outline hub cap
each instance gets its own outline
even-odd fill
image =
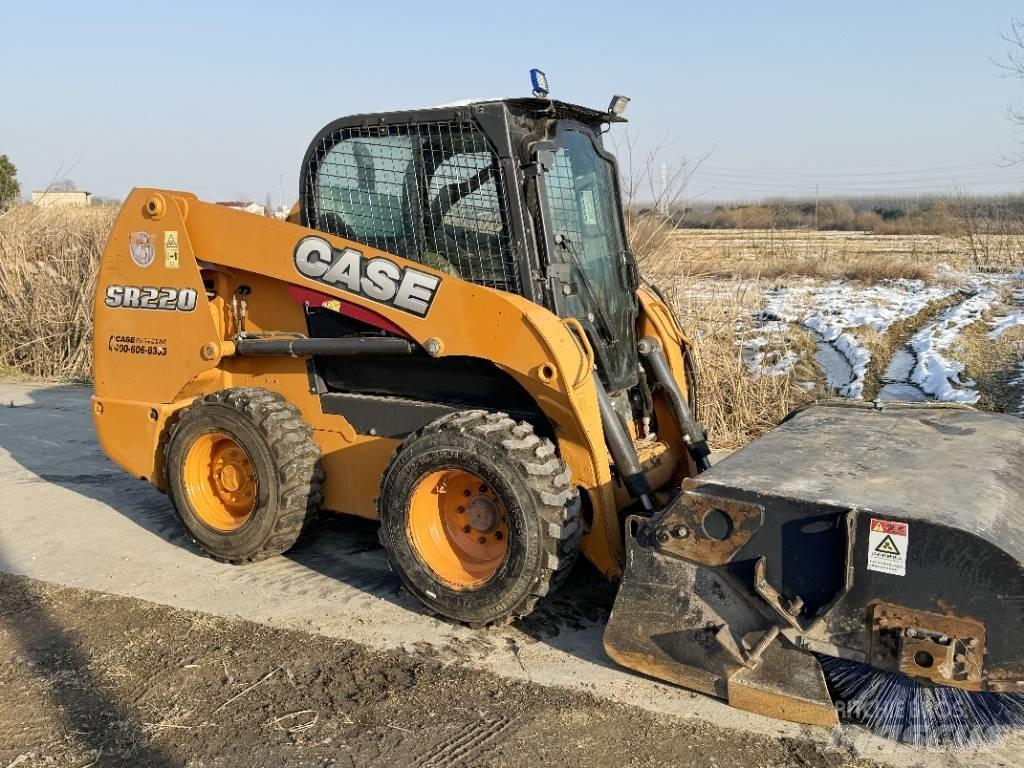
[[[187,497],[196,515],[210,528],[223,532],[235,531],[245,525],[251,517],[256,503],[257,478],[248,454],[234,439],[224,433],[215,432],[202,435],[190,447],[185,459],[184,476]]]
[[[439,579],[458,589],[470,589],[480,586],[493,576],[508,553],[508,530],[504,505],[491,488],[475,474],[461,470],[443,470],[428,474],[419,481],[412,494],[408,519],[407,534],[417,554]]]

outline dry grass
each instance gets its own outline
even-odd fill
[[[666,292],[695,343],[701,384],[699,414],[716,448],[738,448],[774,428],[789,411],[825,391],[822,373],[814,364],[814,340],[795,325],[786,330],[786,338],[771,340],[772,349],[797,351],[802,361],[787,375],[753,378],[741,358],[741,345],[753,314],[764,306],[764,288],[786,282],[787,278],[846,279],[870,284],[889,279],[932,280],[944,266],[971,270],[976,262],[972,251],[959,239],[943,236],[883,236],[852,232],[674,230],[666,237],[651,221],[645,224],[661,236],[637,238],[655,246],[643,254],[646,275],[663,287],[671,286]],[[865,397],[877,396],[882,375],[895,350],[904,345],[919,325],[958,299],[957,295],[933,303],[913,317],[898,322],[883,335],[866,328],[853,330],[873,355],[865,380]],[[987,387],[992,379],[986,376],[984,363],[974,363],[980,383]],[[1004,372],[1009,355],[1004,354],[998,364]],[[810,393],[799,385],[808,382],[815,384]],[[978,345],[979,357],[985,346]]]
[[[1003,413],[1018,413],[1024,400],[1024,385],[1021,381],[1021,366],[1024,362],[1024,328],[1020,327],[1008,330],[996,339],[990,339],[988,334],[991,329],[988,322],[994,314],[989,311],[982,320],[967,327],[957,341],[954,351],[954,357],[965,364],[965,376],[975,381],[981,398],[976,406],[985,410]],[[1024,288],[1024,280],[1018,289]]]
[[[64,379],[85,379],[91,374],[92,309],[97,271],[102,251],[117,212],[113,207],[39,209],[20,205],[0,215],[0,321],[4,330],[0,337],[0,368],[39,378]]]
[[[789,328],[786,336],[772,339],[772,348],[782,352],[791,350],[799,354],[801,362],[794,371],[786,375],[753,377],[743,359],[741,343],[755,313],[763,304],[764,285],[755,281],[694,280],[663,274],[652,278],[662,288],[695,346],[695,358],[700,386],[698,396],[698,418],[708,431],[711,444],[715,449],[736,449],[773,429],[790,411],[823,393],[821,375],[813,363],[814,343],[809,334],[799,327]],[[813,382],[814,387],[810,392],[800,386],[800,382]]]
[[[661,261],[675,261],[686,274],[774,279],[786,277],[806,277],[874,282],[885,279],[913,279],[932,280],[938,268],[976,269],[977,246],[961,238],[937,235],[927,236],[877,235],[860,232],[823,232],[800,230],[675,230],[665,243]]]
[[[693,267],[701,275],[775,280],[790,277],[811,277],[825,280],[842,279],[868,283],[875,283],[883,280],[904,279],[930,281],[934,278],[934,268],[902,258],[888,258],[873,256],[845,262],[837,259],[806,261],[779,259],[762,262],[749,261],[697,263]]]

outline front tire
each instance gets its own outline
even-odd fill
[[[207,395],[189,406],[173,427],[168,443],[165,473],[168,479],[168,492],[180,520],[194,542],[215,559],[233,563],[255,562],[287,551],[313,519],[322,501],[321,485],[325,476],[319,464],[321,454],[310,429],[295,406],[278,394],[261,388],[234,388]]]
[[[558,586],[577,558],[580,536],[578,493],[570,483],[570,474],[549,440],[537,436],[530,424],[516,422],[503,413],[468,411],[443,417],[410,436],[397,451],[382,478],[379,508],[381,522],[380,537],[391,564],[407,589],[432,610],[447,617],[477,626],[529,614],[539,598]]]

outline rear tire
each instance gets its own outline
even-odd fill
[[[194,542],[215,559],[233,563],[255,562],[284,552],[292,547],[316,514],[322,501],[323,472],[319,464],[321,452],[297,408],[278,394],[261,388],[236,388],[213,393],[194,402],[174,425],[169,439],[165,469],[169,495],[182,524]]]
[[[537,436],[531,425],[514,421],[503,413],[468,411],[444,416],[410,436],[399,448],[383,476],[379,504],[381,540],[392,566],[407,589],[430,609],[449,618],[479,626],[521,616],[532,611],[538,599],[559,585],[576,560],[581,534],[578,493],[570,482],[570,473],[549,440]]]

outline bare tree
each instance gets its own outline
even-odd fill
[[[694,162],[683,159],[670,163],[665,160],[667,145],[662,141],[644,155],[637,152],[637,135],[626,132],[621,138],[612,141],[620,168],[620,180],[629,246],[636,257],[642,271],[648,275],[664,271],[674,271],[676,258],[669,243],[673,231],[685,216],[688,185],[693,175],[707,158],[710,152]]]
[[[995,62],[1006,77],[1024,82],[1024,19],[1012,19],[1009,30],[1001,36],[1007,46],[1003,58]],[[1007,108],[1007,117],[1017,128],[1020,138],[1020,143],[1024,146],[1024,102],[1013,102]],[[1017,162],[1024,162],[1024,149],[1014,154],[1013,160]]]

